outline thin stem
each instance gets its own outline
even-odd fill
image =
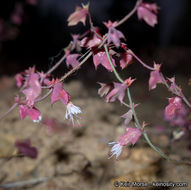
[[[126,51],[130,54],[140,63],[146,68],[153,71],[156,70],[154,68],[149,66],[142,61],[138,56],[136,56],[132,50],[130,50]]]
[[[129,88],[127,88],[127,91],[128,97],[131,107],[135,121],[137,125],[135,126],[138,127],[140,130],[141,128],[141,126],[139,120],[137,116],[134,108],[133,103],[130,92]],[[155,146],[154,146],[148,137],[145,131],[143,135],[145,139],[152,149],[155,151],[164,158],[168,160],[170,158],[164,154]],[[115,75],[118,80],[122,83],[124,83],[124,81],[120,76],[116,70],[112,62],[109,54],[108,49],[106,45],[104,45],[105,50],[109,61]]]
[[[38,102],[43,100],[49,96],[52,92],[54,90],[50,89],[45,95],[35,100],[37,101],[34,102]]]
[[[80,63],[80,64],[75,67],[67,73],[62,77],[61,78],[59,81],[60,82],[64,81],[65,79],[77,70],[91,57],[93,53],[91,51]]]
[[[125,22],[136,12],[139,5],[141,4],[142,0],[138,0],[136,3],[135,7],[131,10],[131,12],[118,22],[116,26],[114,27],[117,27],[124,23]]]
[[[5,112],[0,116],[0,120],[13,110],[18,104],[19,103],[16,103],[14,104]]]

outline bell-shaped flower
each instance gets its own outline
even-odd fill
[[[81,55],[79,54],[68,54],[66,57],[66,64],[68,68],[71,64],[72,68],[73,68],[80,64],[80,62],[76,59]]]
[[[80,6],[76,7],[76,8],[75,12],[70,15],[67,21],[68,21],[68,26],[73,26],[79,23],[80,22],[81,22],[85,25],[86,18],[87,14],[88,16],[89,4],[85,5],[82,5],[82,7],[78,7]]]
[[[161,78],[160,71],[160,65],[158,64],[154,64],[154,66],[155,70],[150,72],[149,85],[149,90],[155,89],[157,84],[162,83],[163,83],[162,76]]]
[[[109,45],[112,41],[114,45],[118,48],[120,47],[120,40],[121,38],[125,39],[125,38],[122,32],[121,32],[115,28],[115,27],[117,23],[118,22],[114,22],[112,23],[109,19],[108,23],[104,22],[105,25],[108,29],[107,44]]]
[[[101,44],[102,40],[99,38],[98,37],[94,32],[90,37],[86,37],[81,40],[81,44],[79,44],[83,47],[86,47],[91,49],[92,48],[97,47]]]
[[[19,112],[21,120],[22,120],[27,116],[29,116],[33,121],[34,122],[40,122],[42,118],[40,111],[34,107],[29,107],[26,105],[20,105],[19,108]]]
[[[108,71],[113,71],[113,70],[107,56],[106,52],[103,50],[96,50],[98,51],[94,51],[93,56],[93,62],[96,69],[97,69],[98,65],[100,65],[100,64],[105,67]],[[115,63],[114,59],[112,58],[111,58],[113,65],[116,66]]]
[[[114,87],[112,91],[111,89],[111,91],[106,97],[106,102],[112,102],[116,101],[117,98],[121,103],[122,103],[125,96],[125,93],[127,89],[132,83],[135,79],[131,79],[131,77],[127,79],[126,78],[125,83],[118,83],[114,82]]]
[[[77,126],[75,125],[75,121],[77,122],[78,126],[80,126],[78,114],[81,114],[82,112],[80,108],[80,107],[75,106],[71,101],[69,102],[68,103],[66,108],[65,119],[70,119],[72,122],[73,126]]]
[[[112,87],[113,87],[113,83],[106,84],[102,83],[99,83],[101,86],[98,91],[98,94],[102,97],[105,95],[107,95]]]
[[[133,56],[127,52],[122,52],[124,53],[120,53],[120,57],[121,55],[120,60],[120,65],[122,69],[123,69],[130,65],[133,61]]]
[[[158,23],[157,18],[158,8],[156,4],[154,3],[141,3],[138,8],[137,11],[138,18],[139,20],[143,20],[149,25],[153,27]]]
[[[28,86],[30,86],[22,91],[25,94],[28,107],[29,106],[33,106],[37,97],[41,94],[41,85],[39,81],[39,75],[36,73],[34,73],[30,75],[28,81]]]
[[[64,104],[66,105],[66,103],[67,105],[70,99],[70,96],[69,95],[64,89],[61,82],[59,82],[55,84],[53,90],[51,97],[51,103],[53,104],[57,101],[59,100]]]
[[[127,127],[126,130],[126,132],[122,135],[120,137],[118,141],[116,142],[112,142],[108,143],[110,147],[111,146],[112,146],[111,151],[112,154],[111,155],[109,158],[110,158],[115,155],[116,155],[116,159],[118,158],[122,151],[122,149],[123,147],[129,145],[127,144],[131,144],[133,145],[137,142],[140,137],[142,133],[140,129],[135,128],[131,128]]]
[[[174,98],[169,98],[169,104],[170,105],[166,106],[165,111],[165,117],[168,118],[173,118],[178,110],[182,109],[182,107],[183,107],[181,98],[177,97],[172,97]]]

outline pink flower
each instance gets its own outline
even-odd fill
[[[153,3],[152,4],[150,3],[141,3],[138,8],[137,10],[138,18],[139,20],[143,20],[142,19],[149,25],[153,27],[158,23],[157,21],[157,17],[158,9],[157,5]]]
[[[169,118],[173,118],[178,110],[182,109],[182,107],[183,107],[181,98],[177,97],[172,97],[174,98],[169,98],[169,104],[170,105],[166,106],[165,111],[165,117]]]
[[[28,107],[29,106],[33,106],[35,102],[35,100],[41,93],[41,85],[39,81],[39,75],[35,73],[34,73],[30,75],[28,79],[28,82],[29,88],[25,89],[22,91],[25,95],[26,97]]]
[[[71,51],[73,51],[75,48],[77,52],[80,52],[81,50],[79,38],[79,35],[72,35],[73,40],[72,43]]]
[[[68,68],[71,64],[72,68],[73,68],[80,64],[80,62],[76,59],[81,55],[79,54],[68,54],[66,57],[66,64]]]
[[[18,149],[18,154],[22,154],[23,155],[34,159],[37,158],[38,154],[38,152],[36,148],[36,147],[31,146],[30,140],[26,140],[24,141],[16,141],[15,143],[15,147],[19,148]]]
[[[128,145],[129,144],[133,144],[133,145],[137,142],[140,137],[142,133],[141,133],[140,129],[132,128],[127,127],[126,129],[126,133],[124,133],[124,134],[120,136],[119,140],[116,142],[112,142],[108,143],[111,147],[112,145],[111,153],[112,153],[110,157],[108,158],[110,158],[115,155],[116,155],[116,159],[118,158],[122,151],[122,149],[123,147]]]
[[[142,133],[141,133],[140,129],[134,128],[132,128],[126,127],[126,133],[120,136],[119,141],[120,145],[125,146],[128,144],[130,144],[130,143],[134,145],[138,140],[140,137]]]
[[[125,96],[125,93],[127,89],[132,83],[135,80],[130,78],[132,77],[129,78],[125,80],[125,83],[121,84],[123,83],[118,83],[114,82],[114,88],[106,97],[106,102],[113,102],[117,100],[115,99],[117,99],[122,103]]]
[[[20,105],[19,107],[19,111],[21,120],[23,120],[27,115],[34,121],[32,122],[37,122],[41,121],[42,118],[41,115],[40,111],[34,107],[31,107],[33,108],[26,106],[28,105]]]
[[[158,64],[154,64],[154,68],[157,69],[155,71],[151,71],[150,73],[149,84],[149,90],[155,89],[157,84],[162,83],[163,83],[163,81],[160,74],[160,65]]]
[[[37,4],[37,0],[26,0],[27,3],[32,5],[36,5]]]
[[[127,52],[123,52],[125,53],[120,53],[121,56],[120,63],[121,68],[123,69],[130,65],[133,61],[133,59],[132,55]]]
[[[99,38],[97,36],[94,32],[90,37],[86,37],[81,40],[81,46],[84,47],[91,48],[99,46],[101,44],[102,40]]]
[[[65,116],[65,119],[70,119],[72,122],[73,126],[75,126],[74,121],[75,118],[78,124],[79,127],[80,125],[78,118],[80,118],[76,115],[79,114],[83,113],[82,112],[80,108],[76,106],[71,102],[70,101],[67,105]]]
[[[66,105],[66,103],[67,105],[70,99],[70,96],[69,95],[64,89],[61,82],[59,82],[55,84],[53,90],[51,97],[51,103],[53,104],[57,101],[59,100],[64,104]]]
[[[15,6],[15,8],[11,17],[11,21],[15,24],[20,25],[22,22],[23,9],[23,5],[21,3],[17,3]]]
[[[105,26],[107,27],[109,31],[108,32],[107,40],[108,46],[112,41],[113,43],[117,48],[120,47],[120,40],[121,38],[125,39],[124,35],[119,30],[115,29],[115,27],[117,23],[118,22],[114,22],[112,23],[109,19],[108,23],[104,22]]]
[[[107,95],[112,87],[113,87],[113,84],[111,83],[109,84],[99,83],[101,86],[98,91],[98,94],[102,97],[105,95]]]
[[[68,26],[73,26],[79,23],[80,22],[82,22],[85,26],[86,17],[88,14],[89,4],[85,5],[81,5],[83,6],[81,7],[78,6],[75,11],[75,12],[70,15],[67,21],[68,21]]]
[[[23,75],[19,73],[17,74],[16,74],[15,78],[17,87],[19,87],[19,88],[23,85],[24,79]]]
[[[109,71],[113,71],[112,66],[111,68],[110,62],[109,62],[105,51],[103,50],[96,50],[98,51],[94,51],[93,57],[93,61],[96,69],[97,69],[97,66],[101,64],[103,66]],[[116,66],[113,58],[111,58],[113,65]]]
[[[184,95],[182,94],[182,90],[175,82],[175,77],[167,79],[171,82],[170,88],[169,89],[172,93],[177,94],[180,96]]]
[[[131,108],[127,113],[123,114],[121,117],[125,119],[124,124],[125,122],[125,126],[127,126],[129,124],[133,117],[133,112]]]

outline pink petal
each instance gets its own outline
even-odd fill
[[[142,133],[141,133],[140,129],[135,128],[131,128],[127,127],[126,129],[126,133],[120,136],[119,140],[120,144],[120,145],[125,146],[130,143],[134,144],[133,145],[137,142],[140,137]]]
[[[170,105],[166,106],[165,111],[165,116],[168,118],[173,118],[175,115],[176,111],[182,109],[182,107],[183,107],[181,98],[177,97],[172,97],[174,98],[169,98],[169,104]]]
[[[133,59],[132,55],[126,52],[119,54],[121,55],[120,64],[121,68],[123,69],[130,65],[133,61]]]
[[[98,91],[98,93],[102,98],[105,94],[106,96],[110,90],[113,86],[113,84],[109,84],[99,83],[101,86]]]
[[[77,57],[81,56],[78,54],[70,54],[66,56],[66,64],[68,68],[70,66],[70,64],[73,68],[80,64],[80,63],[77,59]]]
[[[133,112],[131,108],[128,112],[121,116],[121,117],[125,119],[125,123],[124,121],[126,127],[128,124],[129,124],[133,117]]]
[[[106,54],[104,50],[97,50],[99,51],[95,51],[93,56],[93,60],[96,70],[97,68],[97,66],[101,64],[103,66],[109,71],[113,71],[113,70],[109,62]],[[111,58],[113,65],[116,66],[113,58]]]
[[[81,46],[84,47],[91,48],[99,46],[102,41],[100,41],[102,40],[98,38],[97,35],[93,34],[92,36],[83,38],[81,41]]]
[[[31,74],[30,78],[29,76],[29,80],[28,82],[29,88],[23,90],[22,92],[25,94],[27,102],[27,105],[32,106],[34,105],[35,100],[41,93],[41,85],[39,81],[39,75],[35,73],[33,74]]]
[[[147,24],[153,27],[154,27],[154,25],[158,23],[157,21],[157,17],[156,15],[158,7],[155,4],[143,3],[138,7],[137,11],[138,17],[141,21],[143,19]]]
[[[127,87],[127,85],[125,84],[118,83],[114,83],[114,88],[106,97],[106,102],[112,102],[116,101],[117,98],[122,104],[124,98]]]
[[[22,74],[18,73],[20,74],[16,74],[15,78],[17,87],[19,87],[20,88],[23,84],[24,80],[24,76],[23,78]]]
[[[21,120],[22,120],[27,116],[28,116],[35,122],[37,122],[41,120],[41,114],[39,110],[38,110],[34,107],[31,108],[26,105],[20,105],[19,107],[19,111]]]
[[[70,98],[68,94],[64,89],[62,85],[62,83],[58,82],[60,83],[55,84],[54,87],[51,97],[51,102],[53,105],[56,101],[60,100],[63,102],[61,103],[67,104],[69,102],[69,98]]]
[[[121,38],[125,39],[124,35],[122,34],[123,33],[113,27],[110,27],[109,30],[108,34],[107,39],[108,44],[110,44],[112,41],[113,43],[116,47],[120,47],[120,40]]]
[[[149,81],[149,90],[155,89],[157,84],[159,83],[163,83],[161,76],[159,72],[160,71],[155,70],[157,71],[151,71]]]
[[[77,7],[74,13],[71,14],[68,19],[68,26],[72,26],[78,24],[80,22],[82,22],[85,26],[86,17],[88,13],[88,5],[84,5],[86,6],[83,6],[83,8],[81,7]]]

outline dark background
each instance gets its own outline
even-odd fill
[[[0,40],[0,76],[5,75],[12,75],[25,69],[32,65],[36,65],[37,69],[45,71],[54,64],[50,58],[56,55],[68,44],[71,39],[70,33],[75,34],[87,30],[81,23],[74,27],[67,27],[67,18],[74,11],[76,6],[80,6],[82,2],[86,3],[88,1],[72,0],[37,0],[37,5],[24,4],[24,12],[22,24],[18,26],[14,26],[17,30],[17,34],[14,39]],[[190,23],[191,13],[191,2],[188,0],[157,0],[156,2],[160,8],[158,18],[159,24],[153,28],[147,25],[142,21],[138,21],[136,14],[119,28],[126,36],[128,47],[133,49],[138,55],[152,65],[153,60],[163,64],[163,71],[170,75],[178,73],[190,76],[191,44],[191,27]],[[90,10],[93,19],[94,25],[102,28],[101,32],[105,33],[106,29],[102,23],[104,21],[110,20],[114,21],[123,18],[134,6],[136,0],[90,0]],[[17,1],[10,0],[8,1],[0,1],[0,17],[8,22],[11,14]],[[145,71],[136,64],[130,70],[133,72],[138,69],[144,75]],[[93,66],[90,62],[89,66],[84,66],[84,70],[92,73]],[[63,64],[58,73],[66,72],[66,68]],[[104,69],[98,68],[98,74],[100,75]],[[90,74],[84,77],[96,77]],[[80,71],[82,76],[84,71]]]

